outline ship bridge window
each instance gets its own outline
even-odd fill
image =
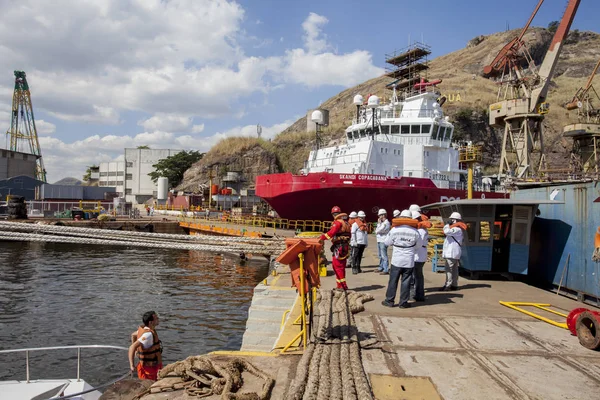
[[[438,133],[438,135],[436,139],[442,141],[444,136],[445,131],[445,127],[444,126],[440,126]]]
[[[420,131],[421,126],[419,125],[411,125],[411,134],[417,134],[421,133],[421,129]]]
[[[435,140],[437,139],[437,132],[439,128],[439,125],[437,124],[433,124],[433,129],[431,133],[431,138]]]
[[[381,133],[384,134],[389,134],[390,132],[390,126],[388,125],[384,125],[380,126]]]
[[[402,125],[401,128],[401,134],[409,134],[410,132],[410,125]]]
[[[391,128],[391,134],[399,134],[400,132],[400,125],[392,125]]]
[[[453,134],[453,128],[447,128],[447,141],[451,141]]]
[[[429,124],[425,124],[427,125],[422,125],[421,129],[421,133],[424,134],[429,134],[431,129],[431,125]]]
[[[348,132],[347,134],[347,138],[350,140],[353,138],[352,133],[353,132]]]
[[[354,139],[358,139],[359,137],[359,131],[354,131],[353,134]]]
[[[366,137],[366,133],[365,130],[360,130],[360,137],[362,138]]]

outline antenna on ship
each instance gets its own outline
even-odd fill
[[[371,132],[371,138],[374,139],[375,132],[376,118],[376,114],[377,108],[379,105],[379,97],[375,95],[371,95],[368,99],[368,103],[367,105],[371,110],[372,127]]]
[[[356,94],[353,99],[353,103],[356,107],[356,121],[357,125],[359,123],[360,115],[360,108],[364,101],[363,96],[359,94]]]
[[[323,114],[320,110],[316,110],[312,112],[311,117],[311,121],[315,123],[316,127],[315,134],[315,139],[316,150],[320,149],[322,146],[321,127],[324,121]]]

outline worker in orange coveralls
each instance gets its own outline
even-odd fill
[[[331,240],[332,244],[331,248],[332,254],[332,264],[334,272],[336,276],[337,289],[343,289],[344,291],[348,289],[345,277],[345,271],[347,259],[349,255],[349,244],[351,233],[351,227],[347,220],[349,215],[341,212],[341,210],[338,206],[334,206],[331,211],[334,220],[333,221],[331,229],[326,233],[320,236],[320,240],[323,241],[326,239]]]

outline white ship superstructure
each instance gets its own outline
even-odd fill
[[[454,188],[460,185],[460,174],[467,172],[459,169],[458,149],[452,145],[453,126],[444,115],[438,99],[441,95],[435,86],[428,86],[418,93],[408,97],[403,101],[398,101],[395,92],[389,104],[379,107],[377,96],[370,96],[367,100],[367,106],[358,108],[357,116],[346,130],[346,144],[312,150],[306,163],[304,173],[321,172],[382,175],[390,178],[409,177],[427,178],[433,180],[439,188]],[[363,102],[361,96],[356,96],[355,103]]]

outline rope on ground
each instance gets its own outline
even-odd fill
[[[340,400],[372,400],[373,396],[365,373],[362,364],[358,333],[353,314],[364,310],[363,302],[373,300],[370,294],[354,292],[332,291],[318,290],[317,295],[317,301],[313,317],[313,336],[297,366],[296,375],[289,387],[286,400],[319,400],[323,399]]]
[[[252,364],[241,358],[236,358],[226,361],[219,361],[206,356],[191,356],[184,360],[165,366],[159,373],[159,379],[150,389],[150,393],[161,393],[184,389],[187,396],[201,398],[219,394],[222,400],[264,400],[269,399],[275,380]],[[245,371],[264,381],[260,393],[254,392],[239,393],[244,384],[242,374]],[[174,380],[165,378],[181,378]]]

